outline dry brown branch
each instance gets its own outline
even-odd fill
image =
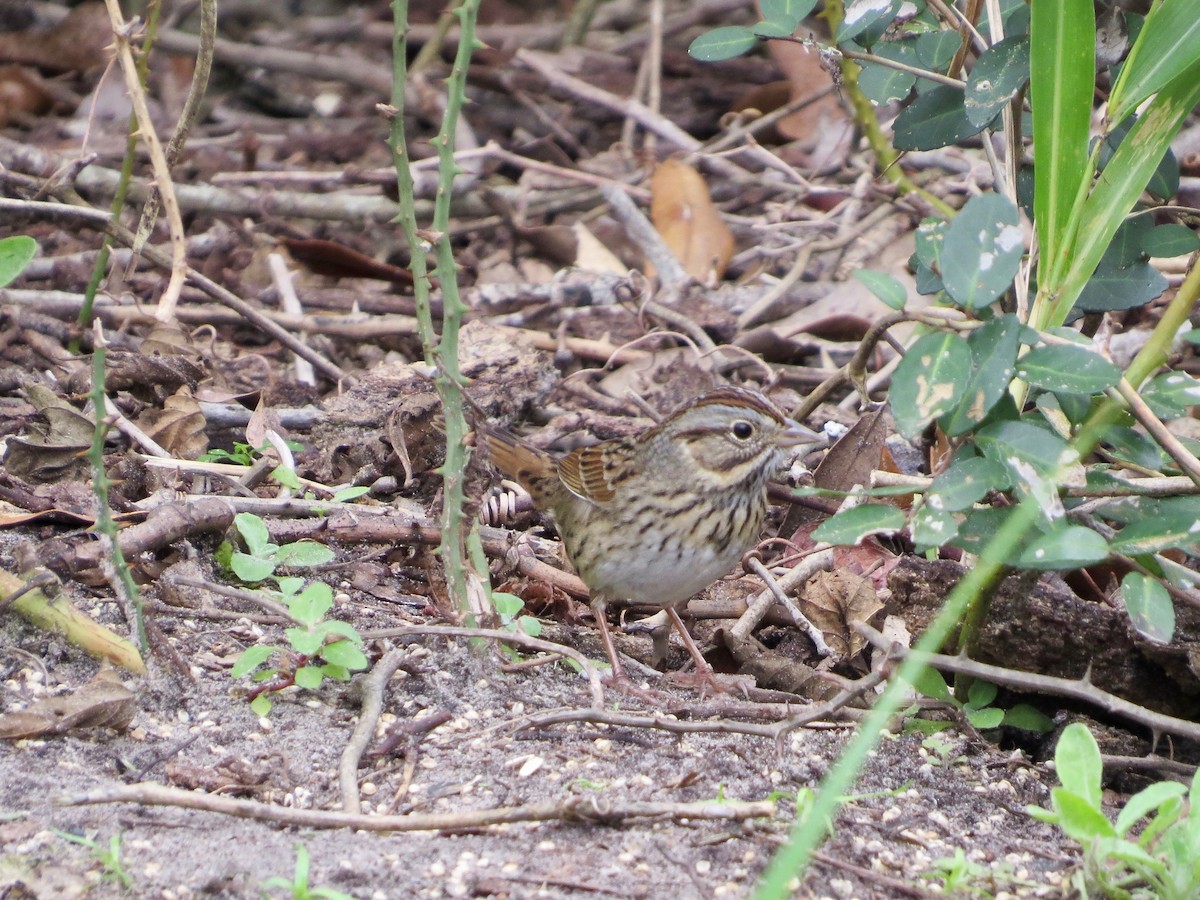
[[[358,770],[360,761],[375,732],[376,727],[383,708],[383,697],[387,683],[409,656],[406,649],[392,649],[375,664],[363,683],[361,710],[357,724],[343,752],[339,768],[339,780],[341,791],[343,812],[350,814],[361,814],[361,804],[358,786]]]
[[[631,819],[652,818],[735,821],[774,816],[776,809],[773,801],[732,801],[689,803],[609,803],[598,797],[574,799],[561,802],[460,812],[379,816],[290,808],[146,783],[100,789],[62,798],[59,803],[69,806],[121,803],[193,809],[260,821],[274,822],[302,828],[346,828],[377,832],[459,831],[517,822],[546,821],[590,822],[617,826]]]

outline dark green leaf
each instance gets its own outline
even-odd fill
[[[916,39],[917,53],[917,63],[922,68],[935,71],[943,72],[953,58],[961,44],[961,38],[958,32],[945,29],[922,34]]]
[[[1200,381],[1184,373],[1170,372],[1156,377],[1139,391],[1142,398],[1159,417],[1167,419],[1181,418],[1187,415],[1191,407],[1200,404]]]
[[[922,695],[931,699],[957,705],[942,674],[935,669],[928,667],[924,669],[913,683],[913,688]]]
[[[936,294],[944,289],[944,284],[939,273],[918,262],[915,268],[915,286],[918,293],[924,295],[931,295]]]
[[[741,55],[758,45],[759,41],[752,29],[740,26],[730,26],[713,29],[696,37],[688,48],[688,53],[697,60],[712,62],[728,59]]]
[[[813,533],[812,539],[838,545],[855,545],[871,534],[879,532],[896,532],[905,526],[905,515],[895,507],[876,504],[864,504],[836,514],[822,523]]]
[[[1023,87],[1029,78],[1030,54],[1028,38],[1024,36],[1008,37],[992,46],[979,57],[968,78],[964,101],[967,118],[975,125],[985,126],[992,121]]]
[[[1097,393],[1115,385],[1120,379],[1122,373],[1118,367],[1090,349],[1074,345],[1048,345],[1033,349],[1017,363],[1017,374],[1030,383],[1051,391],[1084,394]]]
[[[1143,236],[1141,249],[1147,255],[1153,258],[1167,258],[1189,254],[1200,248],[1200,235],[1187,226],[1177,223],[1169,223],[1152,227]]]
[[[1127,427],[1111,427],[1105,431],[1104,442],[1112,448],[1114,454],[1119,461],[1131,462],[1143,468],[1156,471],[1161,470],[1167,462],[1168,458],[1155,441],[1143,433]]]
[[[1173,548],[1189,548],[1200,543],[1200,498],[1193,498],[1193,508],[1177,511],[1170,514],[1143,519],[1126,526],[1113,539],[1112,544],[1115,551],[1133,556],[1154,553]]]
[[[901,0],[853,0],[845,6],[843,21],[836,37],[836,43],[841,44],[853,39],[868,29],[878,24],[885,25],[894,18],[901,4]]]
[[[0,288],[5,287],[17,277],[37,253],[37,243],[32,237],[22,235],[0,239]]]
[[[1023,237],[1017,208],[1009,199],[997,194],[985,194],[971,198],[949,225],[941,257],[941,271],[946,290],[956,302],[968,309],[980,309],[992,303],[1012,284],[1024,250]]]
[[[1157,642],[1166,643],[1172,639],[1175,628],[1175,614],[1169,593],[1158,581],[1135,571],[1125,575],[1121,583],[1121,592],[1133,627],[1141,634]]]
[[[959,534],[949,542],[953,546],[977,554],[990,543],[1005,521],[1012,513],[1013,507],[985,507],[968,511],[965,520],[959,525]]]
[[[1085,312],[1114,311],[1128,309],[1142,305],[1160,296],[1168,285],[1167,279],[1147,262],[1137,262],[1125,267],[1113,268],[1102,261],[1081,292],[1074,308]]]
[[[1058,527],[1032,541],[1020,555],[1017,565],[1022,568],[1041,570],[1066,570],[1084,567],[1101,562],[1110,554],[1107,541],[1096,532],[1083,526],[1068,525]]]
[[[1025,421],[1002,421],[984,427],[977,433],[977,445],[986,457],[1007,467],[1014,477],[1014,484],[1035,487],[1028,483],[1030,478],[1037,476],[1053,481],[1061,477],[1067,469],[1078,464],[1078,456],[1062,438],[1048,430]]]
[[[979,132],[983,126],[976,126],[967,118],[964,106],[963,91],[946,85],[938,85],[917,97],[895,120],[893,145],[899,150],[930,150],[955,144]]]
[[[969,509],[989,492],[995,490],[1006,490],[1011,484],[1008,472],[1004,466],[984,457],[955,459],[949,469],[935,478],[927,495],[927,503],[930,507],[950,511],[961,511]]]
[[[914,514],[910,527],[910,535],[918,553],[944,546],[954,539],[958,533],[958,520],[952,512],[941,510],[926,504]]]
[[[757,23],[752,30],[757,37],[766,38],[788,38],[792,36],[794,31],[794,27],[788,27],[785,23],[767,20]]]
[[[921,264],[931,269],[940,270],[942,249],[944,245],[945,236],[949,223],[943,219],[930,217],[923,220],[919,225],[915,235],[915,256]]]
[[[853,274],[861,282],[879,299],[892,309],[897,310],[903,309],[907,300],[907,292],[903,284],[893,276],[878,272],[867,270],[856,270]]]
[[[764,20],[778,23],[789,27],[789,32],[793,32],[803,18],[809,15],[816,4],[816,0],[761,0],[759,6]]]
[[[972,332],[967,341],[971,350],[973,363],[969,380],[964,389],[962,401],[942,423],[943,428],[950,437],[960,435],[980,424],[1006,393],[1014,374],[1021,326],[1016,317],[1008,314],[996,318]]]
[[[931,333],[919,339],[907,352],[894,373],[890,395],[893,413],[900,433],[912,439],[928,424],[956,406],[961,399],[971,370],[971,351],[966,341],[954,333]]]

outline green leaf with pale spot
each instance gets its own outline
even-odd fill
[[[972,197],[948,226],[941,257],[941,272],[946,291],[954,301],[967,309],[981,309],[995,301],[1012,285],[1024,251],[1024,241],[1017,207],[1008,198],[993,193]]]
[[[1100,534],[1084,526],[1068,525],[1057,527],[1048,533],[1038,537],[1022,552],[1017,562],[1018,567],[1037,570],[1069,570],[1099,563],[1108,557],[1110,550],[1108,543]]]
[[[992,460],[982,457],[955,459],[949,469],[936,477],[927,493],[926,504],[932,508],[949,511],[960,511],[969,509],[992,490],[1006,490],[1012,482],[1005,467]]]
[[[1083,394],[1098,393],[1116,384],[1121,379],[1121,370],[1111,362],[1088,348],[1071,345],[1052,345],[1034,348],[1017,363],[1017,374],[1029,383],[1050,391]]]
[[[1112,540],[1113,549],[1117,552],[1133,556],[1157,553],[1169,549],[1186,549],[1200,544],[1200,498],[1194,498],[1193,508],[1143,519],[1126,526]]]
[[[979,132],[983,126],[976,126],[966,117],[962,90],[943,85],[939,85],[919,95],[896,119],[893,126],[893,146],[899,150],[931,150],[955,144]]]
[[[972,367],[972,353],[966,340],[949,331],[923,335],[907,352],[895,371],[889,396],[895,421],[902,435],[911,439],[917,436],[926,425],[956,407],[963,396]]]
[[[1188,374],[1177,372],[1169,372],[1154,378],[1139,391],[1140,396],[1160,418],[1168,419],[1181,418],[1187,415],[1192,407],[1200,405],[1200,381]]]
[[[991,46],[980,56],[969,74],[964,101],[967,118],[975,125],[987,126],[1019,92],[1029,79],[1030,59],[1029,39],[1025,36],[1008,37]]]
[[[944,431],[951,437],[965,433],[981,423],[1005,394],[1014,375],[1021,330],[1021,325],[1015,315],[1007,314],[996,318],[974,331],[967,340],[972,354],[973,366],[960,403],[941,423]]]

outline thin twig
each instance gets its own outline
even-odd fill
[[[343,812],[351,814],[361,814],[361,803],[358,786],[358,770],[360,761],[373,736],[383,708],[383,696],[387,683],[409,656],[407,649],[398,648],[390,651],[376,663],[362,685],[362,701],[360,715],[354,731],[343,752],[339,768],[339,781],[341,789]]]

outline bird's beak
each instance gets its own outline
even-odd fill
[[[825,439],[822,435],[788,418],[786,422],[786,427],[776,443],[783,447],[788,447],[805,444],[823,443]]]

